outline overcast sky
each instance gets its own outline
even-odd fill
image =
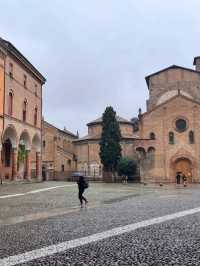
[[[101,116],[106,106],[112,105],[120,116],[129,119],[137,115],[139,106],[145,112],[145,103],[148,96],[148,92],[144,77],[149,74],[173,64],[181,65],[192,69],[193,57],[200,55],[200,0],[170,0],[164,1],[156,0],[73,0],[1,0],[0,36],[10,41],[30,60],[47,79],[43,92],[43,113],[46,120],[61,128],[65,127],[75,133],[78,129],[81,136],[87,133],[86,123]]]

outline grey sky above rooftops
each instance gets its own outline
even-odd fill
[[[80,135],[84,135],[87,129],[85,124],[101,116],[106,106],[111,105],[116,109],[118,115],[128,119],[137,115],[139,106],[145,112],[145,103],[148,96],[148,90],[145,80],[145,76],[173,64],[193,68],[193,56],[200,56],[200,0],[170,0],[166,1],[154,0],[72,0],[43,1],[37,0],[5,0],[1,0],[1,11],[0,36],[12,42],[48,80],[43,91],[43,114],[47,121],[62,129],[64,126],[75,133],[79,129]]]

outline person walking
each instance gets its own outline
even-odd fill
[[[83,207],[83,201],[85,201],[85,205],[86,203],[87,205],[88,201],[83,195],[83,194],[85,190],[86,189],[88,188],[88,184],[85,179],[84,176],[80,175],[82,176],[79,176],[79,178],[77,182],[78,186],[79,194],[78,192],[78,197],[80,201],[81,207],[82,209]]]
[[[185,174],[184,173],[182,177],[183,179],[183,184],[185,188],[187,185],[187,178]]]

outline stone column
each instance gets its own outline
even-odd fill
[[[17,179],[17,152],[18,152],[17,148],[13,148],[12,151],[12,179],[15,180]]]
[[[36,179],[37,177],[38,181],[42,181],[41,170],[41,153],[40,152],[36,152]]]
[[[27,150],[26,153],[26,164],[25,168],[26,166],[25,170],[26,172],[25,173],[25,177],[27,180],[31,180],[31,161],[30,154],[30,150]]]

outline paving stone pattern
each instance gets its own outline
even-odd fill
[[[0,258],[18,254],[65,241],[75,239],[118,227],[152,218],[157,217],[200,206],[200,186],[189,187],[185,189],[172,187],[145,187],[130,185],[125,186],[121,185],[99,185],[93,184],[87,192],[89,199],[100,203],[96,207],[80,210],[64,215],[6,226],[0,226]],[[200,257],[200,215],[196,214],[140,229],[133,232],[114,237],[80,247],[72,249],[62,253],[23,264],[24,265],[143,265],[199,265]],[[63,206],[63,201],[65,196],[66,201],[77,202],[76,188],[74,187],[68,195],[63,189],[44,193],[46,195],[35,194],[39,201],[34,201],[36,211],[41,210],[46,205],[48,209],[53,211],[53,207]],[[26,197],[19,198],[20,204],[24,199],[23,208],[26,206]],[[52,198],[56,202],[49,208],[48,202],[52,202]],[[5,204],[10,204],[10,200],[5,200]],[[15,202],[16,198],[11,200]],[[44,204],[42,208],[40,206]]]

